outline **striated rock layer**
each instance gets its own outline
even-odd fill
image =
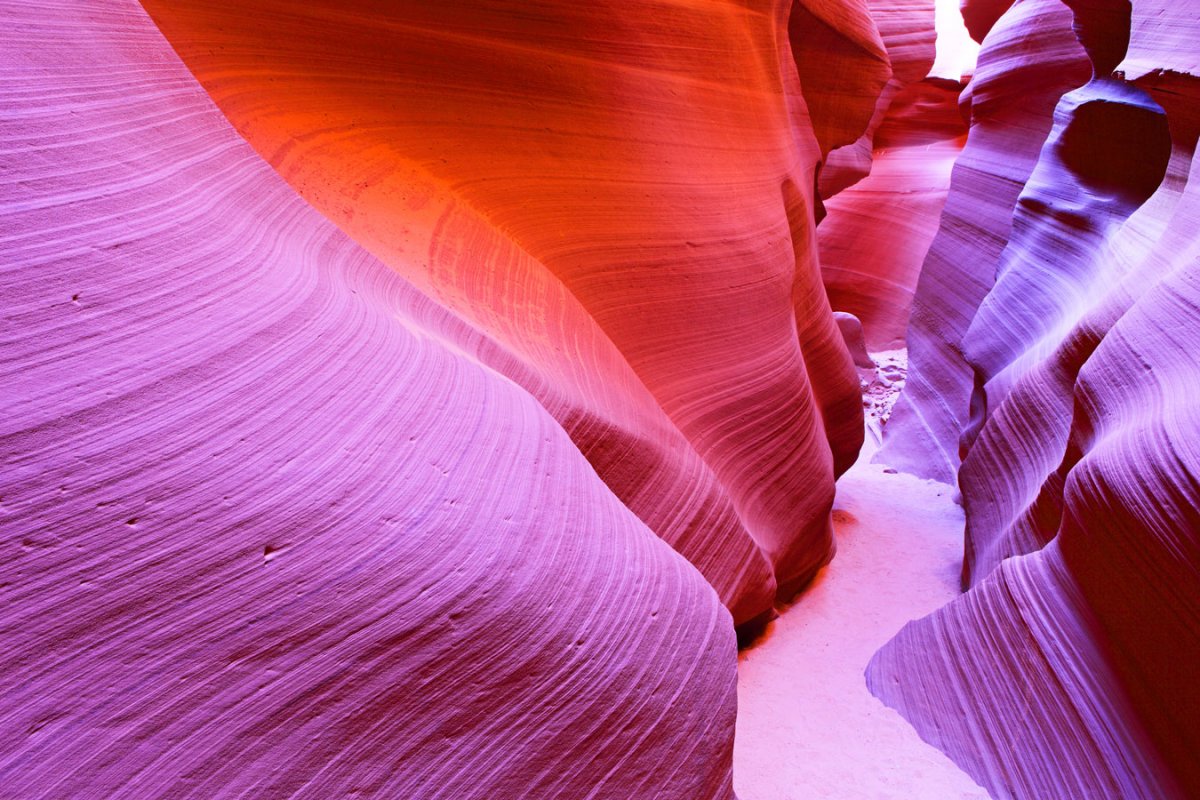
[[[0,2],[4,19],[0,127],[0,295],[2,302],[0,448],[4,458],[0,566],[0,795],[24,798],[404,797],[409,798],[730,798],[735,691],[734,633],[727,613],[703,578],[615,498],[539,400],[487,365],[502,349],[361,248],[305,203],[235,134],[137,4],[124,0],[48,3]]]
[[[959,438],[969,419],[974,375],[962,352],[962,339],[981,301],[994,282],[997,262],[1008,239],[1018,195],[1031,174],[1052,124],[1053,110],[1064,93],[1087,83],[1091,65],[1072,30],[1073,14],[1058,0],[1021,0],[987,36],[974,77],[961,98],[969,110],[971,124],[965,148],[953,169],[950,189],[938,229],[921,270],[912,304],[907,340],[909,352],[909,381],[892,417],[880,459],[919,476],[953,483],[960,462]]]
[[[925,79],[934,63],[934,3],[929,0],[905,0],[901,2],[873,2],[870,6],[892,65],[892,76],[880,93],[867,128],[857,140],[831,151],[822,165],[818,185],[826,215],[817,230],[823,280],[833,308],[860,318],[871,350],[879,351],[902,346],[912,296],[922,263],[938,226],[938,219],[947,194],[950,171],[961,150],[967,128],[956,107],[959,84]]]
[[[788,37],[804,94],[804,100],[814,133],[823,155],[858,142],[872,126],[879,104],[887,102],[884,96],[895,79],[895,64],[891,58],[892,47],[882,37],[877,21],[878,5],[867,0],[840,2],[825,0],[795,0],[788,16]],[[922,24],[919,9],[914,15],[907,15],[890,38],[904,39]],[[926,22],[932,25],[932,12]],[[916,0],[923,5],[930,0]]]
[[[940,215],[947,198],[951,171],[964,143],[967,127],[957,107],[961,84],[931,78],[914,84],[896,95],[881,127],[875,134],[871,174],[824,203],[828,215],[817,229],[823,277],[833,309],[853,314],[861,320],[869,349],[875,352],[903,347],[912,299],[925,257],[939,226]]]
[[[1022,180],[1002,240],[960,237],[954,251],[966,266],[976,254],[994,266],[956,303],[941,341],[925,335],[927,384],[954,387],[941,402],[963,398],[961,372],[970,376],[970,412],[926,428],[929,442],[958,432],[964,457],[958,475],[967,521],[964,597],[905,630],[877,655],[867,673],[872,690],[911,719],[922,735],[943,748],[997,796],[1040,798],[1167,798],[1200,796],[1200,698],[1193,669],[1200,652],[1200,373],[1194,346],[1200,338],[1200,165],[1196,157],[1200,73],[1194,48],[1200,4],[1074,2],[1055,11],[1095,71],[1088,83],[1062,95],[1033,165]],[[984,55],[1002,43],[998,35],[1024,19],[1034,4],[1018,0],[984,42]],[[930,394],[910,397],[910,407],[931,417]],[[931,256],[931,281],[952,274]],[[941,236],[960,232],[948,210]],[[1023,60],[1036,63],[1042,51],[1027,50]],[[937,470],[954,463],[929,454]]]
[[[862,2],[650,4],[496,1],[448,6],[423,3],[150,0],[145,4],[180,55],[243,135],[309,201],[391,267],[496,341],[477,357],[536,396],[572,437],[600,475],[638,516],[700,568],[741,623],[769,612],[778,584],[789,590],[805,583],[833,552],[829,524],[834,477],[853,463],[863,436],[857,377],[829,310],[814,246],[815,171],[823,150],[861,135],[890,71],[878,35]],[[821,22],[804,29],[837,51],[847,73],[867,76],[852,85],[802,84],[808,58],[794,21],[810,16]]]
[[[935,60],[935,8],[933,0],[870,0],[868,10],[879,31],[879,37],[891,67],[890,76],[880,90],[871,96],[869,119],[858,137],[840,142],[826,157],[819,173],[818,186],[820,197],[827,199],[864,178],[871,172],[876,135],[898,94],[927,76]],[[844,73],[848,70],[862,72],[862,65],[846,64],[833,65],[823,54],[810,59],[798,58],[799,65],[811,64],[809,69],[814,72]],[[806,99],[813,95],[812,81],[804,81]]]

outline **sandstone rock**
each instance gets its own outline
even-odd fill
[[[875,365],[868,352],[861,323],[857,317],[847,312],[834,312],[833,315],[847,347],[856,366],[860,368],[873,370]]]
[[[978,307],[994,281],[998,260],[1010,235],[1018,195],[1031,174],[1052,124],[1053,111],[1063,94],[1086,84],[1092,67],[1073,32],[1073,14],[1058,0],[1021,0],[991,32],[966,95],[972,121],[967,143],[952,173],[951,186],[939,228],[923,265],[913,302],[907,337],[910,371],[905,393],[897,404],[879,459],[917,475],[953,483],[960,462],[959,437],[968,423],[974,377],[962,354],[962,339]]]
[[[852,464],[863,437],[857,378],[830,314],[813,245],[814,173],[820,154],[805,101],[818,95],[802,88],[787,41],[789,3],[753,11],[735,2],[642,9],[620,3],[494,2],[462,7],[423,3],[155,2],[146,4],[179,53],[248,140],[301,194],[389,265],[503,344],[504,372],[543,400],[604,478],[638,515],[702,569],[741,622],[769,610],[776,584],[799,587],[832,555],[829,522],[834,476]],[[810,8],[860,59],[860,51],[887,69],[864,11],[840,18],[836,2]],[[838,128],[827,107],[818,124]]]
[[[1075,3],[1074,29],[1092,57],[1096,78],[1061,99],[1053,129],[1021,193],[994,281],[960,342],[977,385],[959,480],[967,516],[966,597],[906,629],[878,654],[867,675],[872,688],[997,795],[1021,797],[1183,798],[1200,794],[1200,772],[1192,755],[1200,744],[1200,705],[1189,666],[1200,649],[1200,539],[1200,455],[1192,444],[1200,432],[1195,400],[1200,374],[1192,349],[1200,333],[1200,167],[1195,157],[1200,86],[1191,52],[1176,56],[1169,48],[1196,25],[1197,6],[1134,6],[1130,58],[1118,73],[1142,88],[1108,77],[1129,35],[1119,3]]]
[[[893,77],[891,50],[881,37],[873,15],[878,6],[865,0],[795,0],[788,18],[788,34],[812,126],[823,155],[857,141],[868,130],[884,92]],[[906,38],[907,29],[896,38]],[[901,22],[901,29],[910,27]]]
[[[982,43],[993,27],[1014,4],[1018,0],[961,0],[960,5],[962,14],[969,32],[976,41]]]
[[[833,307],[855,314],[862,322],[869,349],[874,352],[902,347],[913,296],[925,257],[934,238],[950,184],[950,174],[966,137],[966,127],[957,106],[960,84],[934,80],[916,82],[895,97],[884,122],[874,138],[875,154],[870,176],[825,202],[827,217],[817,229],[824,281]]]
[[[370,255],[300,199],[231,129],[135,2],[108,0],[41,5],[5,1],[0,122],[4,333],[0,343],[3,376],[2,641],[0,652],[0,795],[23,798],[650,797],[730,799],[736,644],[729,616],[700,575],[617,501],[541,403],[474,357],[481,335]]]
[[[875,22],[891,68],[890,78],[878,93],[869,122],[856,140],[835,149],[826,157],[818,178],[819,195],[827,200],[865,177],[871,172],[876,133],[884,121],[897,95],[909,86],[926,77],[934,63],[936,30],[933,0],[873,0],[867,4],[871,15]],[[824,70],[825,58],[798,59],[798,63],[810,63],[813,71]],[[807,97],[814,93],[810,87],[805,83]],[[839,65],[839,69],[853,68],[849,65]]]

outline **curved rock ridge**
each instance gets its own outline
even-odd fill
[[[919,476],[954,483],[960,462],[959,438],[969,422],[974,376],[963,354],[963,338],[977,309],[994,282],[998,261],[1011,233],[1013,214],[1020,192],[1032,173],[1052,125],[1054,109],[1063,95],[1086,84],[1092,71],[1089,59],[1073,33],[1073,13],[1058,0],[1020,0],[991,31],[982,47],[975,74],[962,97],[972,119],[965,147],[952,172],[951,184],[939,227],[920,272],[906,337],[910,361],[906,387],[889,422],[879,460]]]
[[[939,227],[939,220],[949,189],[952,168],[966,141],[966,124],[959,111],[958,96],[963,86],[954,82],[932,79],[917,82],[895,97],[884,122],[874,137],[875,154],[870,175],[824,203],[828,215],[817,229],[823,277],[832,308],[858,316],[862,323],[868,348],[874,352],[902,348],[913,296],[925,257]]]
[[[735,641],[729,615],[702,577],[616,499],[539,401],[481,361],[481,351],[501,349],[361,248],[298,197],[227,124],[139,6],[128,0],[3,3],[0,121],[0,296],[2,303],[0,449],[3,453],[0,690],[0,795],[25,798],[401,797],[412,798],[733,798],[730,775],[735,701]]]
[[[975,309],[955,357],[965,358],[975,381],[970,424],[963,425],[965,458],[958,476],[967,518],[965,597],[907,628],[877,655],[867,673],[871,688],[998,796],[1041,798],[1176,798],[1200,796],[1200,770],[1193,756],[1200,745],[1200,697],[1195,690],[1194,664],[1200,653],[1200,434],[1200,367],[1193,351],[1200,334],[1200,170],[1195,148],[1200,130],[1200,74],[1192,51],[1172,52],[1195,27],[1200,4],[1133,4],[1074,3],[1073,27],[1091,57],[1096,77],[1059,101],[1053,129],[1020,193],[994,282]],[[994,36],[1024,5],[1019,1],[993,31]],[[1128,42],[1130,55],[1111,78]]]
[[[824,284],[833,309],[860,317],[869,347],[876,352],[902,346],[913,290],[945,200],[951,168],[962,147],[965,125],[957,110],[958,85],[925,80],[935,60],[935,4],[930,0],[889,1],[869,3],[892,67],[891,77],[878,95],[869,124],[857,140],[829,152],[819,174],[818,189],[826,215],[817,230]]]
[[[878,106],[894,77],[891,50],[875,23],[877,5],[865,0],[794,0],[788,20],[788,35],[813,130],[823,155],[857,142],[870,127]],[[901,24],[901,37],[908,33],[908,26]]]
[[[1062,482],[1070,465],[1062,465],[1072,418],[1072,383],[1109,327],[1131,304],[1127,297],[1114,302],[1105,290],[1120,283],[1137,265],[1125,256],[1145,257],[1146,223],[1169,210],[1179,193],[1169,185],[1138,222],[1128,218],[1161,184],[1172,149],[1165,112],[1143,92],[1119,81],[1101,79],[1065,96],[1058,109],[1058,124],[1020,199],[1012,239],[1001,260],[1000,275],[969,328],[965,345],[978,383],[974,404],[982,412],[963,435],[970,449],[958,477],[968,515],[964,577],[970,582],[989,572],[1005,557],[1040,547],[1053,536],[1060,522]],[[1021,450],[1020,470],[1012,470],[1014,450]],[[1152,285],[1160,277],[1151,273],[1137,276]]]
[[[822,165],[818,180],[819,195],[828,199],[864,178],[871,172],[876,133],[885,120],[898,94],[927,76],[934,63],[936,38],[934,0],[874,0],[868,4],[871,17],[876,23],[891,69],[890,78],[878,93],[869,122],[857,139],[830,152]],[[813,58],[814,72],[824,59]],[[806,98],[814,92],[806,82]]]
[[[829,521],[834,479],[854,461],[863,437],[857,376],[831,315],[814,247],[814,173],[822,151],[811,122],[841,129],[828,98],[802,83],[788,38],[788,16],[811,13],[878,68],[842,116],[861,113],[864,125],[891,67],[861,3],[693,4],[560,3],[499,0],[449,6],[416,2],[203,2],[153,0],[145,4],[180,55],[243,136],[310,202],[387,264],[499,342],[504,352],[482,358],[538,397],[630,509],[701,568],[741,623],[770,611],[777,584],[790,593],[832,556]],[[809,96],[822,108],[809,115]]]
[[[837,1],[796,0],[787,21],[787,31],[812,124],[824,160],[817,178],[818,195],[829,198],[870,172],[870,138],[895,94],[893,87],[898,81],[892,59],[893,52],[905,59],[913,59],[914,28],[920,29],[920,14],[906,14],[900,22],[867,0],[855,0],[841,9]],[[883,31],[874,21],[880,16],[890,27],[888,40],[884,40]]]

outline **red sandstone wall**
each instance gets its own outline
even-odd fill
[[[854,314],[862,322],[867,344],[873,351],[901,347],[919,271],[936,231],[949,186],[950,171],[963,145],[967,127],[956,107],[960,86],[924,80],[935,61],[934,4],[929,0],[905,0],[901,2],[873,2],[869,6],[892,65],[891,77],[878,96],[870,122],[858,140],[829,152],[817,180],[825,214],[817,230],[823,280],[834,311]]]
[[[770,612],[779,584],[798,587],[829,559],[833,478],[855,459],[862,434],[856,377],[822,288],[814,241],[818,125],[849,141],[860,136],[890,69],[862,4],[744,5],[480,3],[148,3],[172,44],[134,2],[73,0],[42,6],[5,1],[0,62],[3,303],[2,495],[0,786],[20,797],[730,798],[735,665],[733,625]],[[839,56],[849,71],[870,66],[839,111],[839,86],[809,89],[821,121],[812,122],[789,38],[789,16],[812,13],[848,42]]]
[[[4,314],[0,451],[4,454],[0,631],[0,795],[24,798],[181,797],[611,797],[729,798],[735,687],[734,635],[728,614],[700,575],[617,500],[539,401],[480,362],[481,335],[354,243],[302,200],[233,132],[137,4],[77,2],[51,7],[4,3],[3,106],[21,110],[0,120],[5,162],[0,179]]]
[[[836,18],[847,66],[884,62],[866,12],[841,18],[835,4],[749,8],[729,2],[705,6],[488,2],[456,7],[414,3],[262,3],[148,2],[149,9],[172,43],[236,126],[300,193],[397,271],[499,340],[510,363],[490,362],[543,400],[604,478],[641,518],[700,567],[742,622],[769,610],[776,584],[801,586],[832,554],[828,520],[834,476],[853,461],[862,436],[856,377],[830,315],[813,244],[814,171],[820,155],[806,100],[820,105],[818,129],[865,126],[876,100],[863,94],[861,123],[845,123],[829,86],[804,94],[787,38],[789,12]]]
[[[826,200],[864,178],[871,172],[876,133],[883,123],[898,93],[927,77],[934,62],[936,37],[934,0],[872,0],[868,5],[868,10],[878,29],[881,42],[891,66],[890,76],[874,101],[870,119],[858,138],[835,149],[826,156],[818,178],[819,195]],[[813,72],[826,60],[819,56],[811,59]],[[843,65],[840,70],[854,69],[853,65]],[[805,96],[813,94],[810,88]]]
[[[825,202],[827,215],[817,230],[824,283],[834,310],[853,314],[861,320],[867,345],[872,352],[903,347],[913,297],[927,252],[937,232],[950,185],[950,174],[966,140],[966,126],[958,107],[960,84],[930,79],[916,82],[896,95],[881,125],[873,137],[874,154],[869,175]]]

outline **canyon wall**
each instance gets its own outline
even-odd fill
[[[890,74],[873,104],[869,120],[859,136],[832,149],[824,160],[818,178],[819,195],[826,200],[864,178],[871,172],[876,133],[883,123],[896,96],[907,87],[925,78],[934,62],[936,36],[933,0],[870,0],[867,6],[879,32],[879,37],[891,67]],[[811,64],[810,69],[814,72],[832,71],[822,65],[828,63],[822,56],[809,59],[797,59],[800,64]],[[806,96],[813,93],[806,82]]]
[[[486,362],[537,396],[613,490],[643,521],[699,567],[741,623],[769,613],[779,585],[786,594],[805,584],[833,553],[829,524],[834,478],[854,461],[863,436],[856,375],[830,313],[814,245],[816,167],[824,152],[860,137],[890,72],[882,43],[862,2],[687,5],[674,2],[563,4],[494,1],[442,7],[425,3],[152,2],[145,4],[180,55],[236,127],[300,194],[392,268],[498,342]],[[851,83],[803,80],[815,61],[834,56]]]
[[[872,137],[871,173],[823,203],[827,213],[817,232],[823,278],[833,309],[855,315],[862,323],[867,347],[873,352],[903,347],[909,316],[922,265],[939,228],[939,219],[949,191],[951,171],[966,141],[966,124],[959,112],[958,99],[962,86],[956,82],[928,79],[915,82],[895,95],[881,124]]]
[[[909,334],[915,389],[895,418],[884,460],[958,479],[967,518],[963,598],[907,628],[877,655],[867,674],[873,692],[908,716],[925,738],[941,747],[998,797],[1190,797],[1199,795],[1200,701],[1193,668],[1200,644],[1200,417],[1196,342],[1200,341],[1200,167],[1195,157],[1200,86],[1196,47],[1200,6],[1194,3],[1017,1],[985,38],[977,81],[971,85],[972,128],[937,239],[924,268]]]
[[[950,171],[963,146],[967,127],[956,106],[961,86],[950,81],[926,80],[935,57],[934,3],[927,0],[870,3],[893,69],[891,78],[882,89],[866,130],[856,141],[831,151],[821,168],[818,185],[825,214],[817,230],[823,280],[834,311],[852,314],[861,321],[867,344],[873,352],[902,346],[910,307],[921,266],[936,231],[949,186]]]
[[[963,14],[984,48],[969,86],[928,79],[934,18],[929,0],[776,0],[760,3],[314,0],[63,0],[43,6],[0,0],[6,23],[0,67],[0,295],[3,299],[0,530],[0,631],[0,790],[22,797],[731,798],[736,626],[760,622],[831,559],[833,482],[856,458],[864,432],[858,377],[838,322],[874,349],[908,344],[912,372],[880,457],[894,467],[957,484],[967,516],[962,598],[903,629],[867,669],[869,687],[999,798],[1200,797],[1195,656],[1200,650],[1200,239],[1200,5],[1159,0],[967,0]]]
[[[735,708],[735,641],[729,615],[700,575],[617,500],[550,414],[529,393],[479,362],[480,335],[349,239],[303,201],[234,133],[136,3],[4,4],[3,105],[20,111],[1,120],[5,398],[0,424],[4,468],[0,702],[0,794],[9,797],[494,797],[731,798],[731,750]]]
[[[642,797],[731,799],[735,625],[770,614],[777,592],[799,588],[833,555],[829,524],[835,477],[854,461],[863,433],[856,373],[825,296],[815,245],[817,167],[827,152],[863,137],[892,69],[867,5],[861,2],[653,4],[289,2],[147,2],[65,0],[46,5],[4,1],[0,174],[4,398],[0,411],[3,674],[0,678],[0,786],[20,797]],[[828,48],[851,84],[799,77]]]
[[[994,280],[996,265],[1010,234],[1017,197],[1033,169],[1052,122],[1053,110],[1064,93],[1087,82],[1091,65],[1073,33],[1071,11],[1058,0],[1028,0],[1018,4],[989,32],[972,80],[961,100],[969,109],[971,123],[966,145],[952,171],[951,186],[938,230],[920,272],[907,333],[909,372],[905,390],[890,420],[881,460],[919,476],[954,482],[960,461],[959,438],[970,416],[973,375],[962,354],[962,339],[975,311]]]

